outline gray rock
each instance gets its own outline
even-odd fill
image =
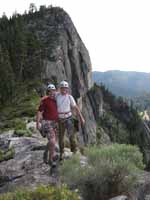
[[[45,147],[47,141],[39,136],[38,134],[37,139],[36,137],[32,138],[24,137],[11,137],[7,138],[8,134],[2,134],[1,137],[1,142],[4,141],[2,142],[9,140],[9,146],[11,147],[13,146],[15,150],[15,154],[14,158],[7,161],[4,161],[0,163],[0,192],[3,192],[12,190],[20,186],[23,187],[28,187],[33,188],[37,186],[35,185],[44,184],[44,185],[51,184],[55,184],[59,181],[55,178],[50,176],[49,173],[50,169],[49,165],[44,164],[43,161],[43,157],[44,149],[43,151],[41,147]]]
[[[68,159],[72,157],[73,153],[71,152],[69,148],[65,148],[64,151],[64,159]]]
[[[36,122],[32,121],[28,123],[27,122],[26,128],[29,129],[36,130]]]
[[[55,177],[51,176],[50,175],[50,166],[45,164],[43,161],[43,154],[47,143],[46,139],[41,137],[39,133],[38,133],[32,137],[15,137],[9,133],[8,134],[4,134],[0,135],[0,148],[5,148],[14,147],[15,151],[15,156],[11,159],[7,161],[4,161],[0,163],[0,193],[10,191],[15,189],[19,187],[24,187],[35,188],[37,185],[42,184],[46,185],[51,184],[59,184],[59,178],[56,173]],[[70,150],[69,148],[65,148],[64,151],[64,159],[70,159],[73,154]],[[86,157],[80,155],[79,153],[81,166],[85,166],[87,164],[87,160]],[[59,156],[59,148],[57,143],[56,148],[58,154]],[[7,136],[9,135],[10,137]]]
[[[86,157],[82,155],[80,157],[80,165],[83,167],[87,166],[88,162],[87,161],[87,157]]]
[[[10,140],[8,139],[11,138],[14,133],[14,130],[10,130],[6,132],[3,132],[3,134],[0,134],[0,140],[3,140],[5,137],[6,140]]]
[[[109,199],[112,200],[128,200],[128,197],[123,195],[119,196]]]
[[[150,195],[146,195],[145,198],[145,200],[150,200]]]

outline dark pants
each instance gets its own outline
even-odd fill
[[[63,119],[59,119],[59,142],[60,152],[60,156],[61,158],[64,152],[64,148],[65,144],[64,140],[65,134],[65,130],[67,130],[67,132],[70,142],[71,151],[75,153],[77,150],[77,142],[76,135],[74,131],[74,127],[72,118],[70,117],[71,118]]]

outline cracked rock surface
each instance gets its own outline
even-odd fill
[[[0,135],[0,139],[1,143],[0,144],[4,146],[4,144],[9,144],[8,147],[14,147],[15,151],[15,154],[13,158],[7,161],[4,161],[0,163],[0,192],[4,192],[12,190],[18,187],[19,186],[24,187],[28,187],[33,188],[37,186],[35,185],[42,184],[46,185],[49,184],[56,184],[57,180],[57,178],[52,177],[49,175],[50,171],[50,167],[44,163],[43,162],[43,155],[46,143],[46,140],[39,135],[38,133],[34,135],[32,136],[34,137],[13,137],[13,132],[10,131],[10,132]]]

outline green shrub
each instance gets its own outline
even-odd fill
[[[2,128],[5,130],[6,129],[25,129],[26,128],[26,124],[24,120],[19,118],[17,118],[10,120],[6,120],[4,123]]]
[[[60,188],[49,186],[39,186],[38,188],[33,191],[25,189],[20,190],[13,193],[9,193],[2,195],[1,194],[0,200],[78,200],[80,199],[77,193],[73,192],[69,190],[64,186],[60,187]]]
[[[26,124],[24,120],[18,118],[14,120],[14,128],[17,129],[25,129],[26,128]]]
[[[5,131],[5,130],[14,129],[25,129],[26,127],[26,125],[24,119],[26,117],[30,118],[31,117],[33,118],[35,115],[40,101],[40,97],[38,95],[34,90],[27,95],[18,97],[17,102],[14,103],[16,104],[9,105],[2,107],[0,107],[0,115],[1,119],[0,130]]]
[[[137,182],[139,173],[145,168],[142,161],[142,155],[137,147],[129,145],[121,144],[123,145],[116,144],[108,146],[101,147],[103,148],[93,147],[87,148],[85,154],[87,156],[88,164],[84,167],[80,165],[80,158],[77,156],[73,156],[72,159],[64,161],[63,165],[62,165],[60,170],[62,181],[66,182],[70,187],[79,189],[84,199],[89,200],[97,200],[101,199],[105,200],[117,195],[130,191],[134,187]]]
[[[13,158],[15,153],[15,149],[12,147],[7,150],[6,151],[0,150],[0,162],[11,159]]]
[[[18,129],[14,131],[14,135],[19,137],[23,136],[27,137],[31,137],[32,136],[32,132],[28,129]]]
[[[32,92],[32,93],[24,98],[19,104],[17,109],[18,109],[20,113],[18,114],[21,116],[34,117],[37,110],[37,107],[39,103],[40,99],[40,98],[36,92]]]

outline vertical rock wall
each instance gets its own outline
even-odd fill
[[[43,62],[43,67],[42,80],[46,82],[47,81],[53,81],[57,84],[62,80],[67,80],[71,87],[71,93],[75,98],[79,106],[83,113],[86,120],[86,124],[85,128],[82,128],[81,134],[84,135],[84,141],[90,143],[94,143],[96,140],[96,116],[93,112],[93,105],[92,105],[88,95],[89,90],[93,87],[92,78],[92,73],[91,63],[88,51],[85,46],[80,37],[70,18],[66,12],[60,8],[52,8],[47,11],[47,15],[44,15],[40,20],[34,21],[30,21],[27,26],[29,30],[36,30],[36,34],[39,39],[45,46],[43,52],[45,55]],[[102,101],[102,98],[97,101]]]

